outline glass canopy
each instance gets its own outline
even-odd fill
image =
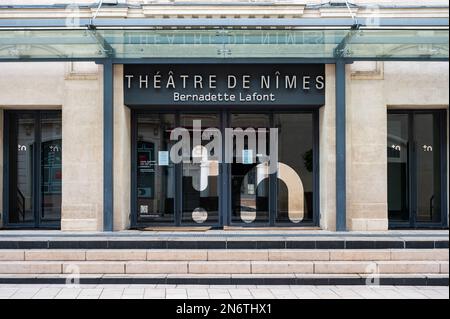
[[[244,29],[211,28],[196,29],[154,29],[32,29],[22,30],[0,29],[0,60],[37,59],[93,59],[113,58],[128,59],[151,58],[221,58],[225,59],[242,58],[310,58],[385,59],[409,59],[444,60],[449,58],[449,29],[365,29],[354,30],[348,29]]]

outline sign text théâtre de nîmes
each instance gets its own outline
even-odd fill
[[[124,100],[126,105],[131,106],[160,105],[262,105],[323,105],[325,101],[325,76],[324,65],[317,64],[162,64],[124,65]]]

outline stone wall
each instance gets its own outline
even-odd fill
[[[387,111],[387,109],[448,109],[449,93],[448,63],[408,62],[365,63],[360,62],[350,65],[351,79],[347,87],[347,180],[348,184],[347,207],[348,224],[351,230],[387,230]]]

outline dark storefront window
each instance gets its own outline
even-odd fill
[[[42,227],[56,227],[60,224],[61,214],[62,156],[62,132],[61,113],[57,111],[26,111],[22,112],[14,111],[5,112],[5,130],[7,137],[5,143],[6,167],[6,180],[8,184],[8,192],[5,203],[5,210],[7,214],[7,226]]]
[[[231,111],[227,112],[175,112],[134,112],[133,119],[135,125],[133,141],[134,183],[132,194],[136,204],[131,205],[136,217],[132,222],[133,226],[148,225],[207,226],[285,226],[316,225],[317,217],[318,175],[317,171],[318,149],[317,116],[316,111],[247,113]],[[233,130],[231,160],[227,161],[227,154],[219,154],[211,148],[212,135],[219,134],[220,145],[215,145],[226,153],[227,130]],[[276,151],[277,171],[271,172],[269,161],[272,150]],[[172,154],[182,155],[182,160],[173,162]],[[181,139],[183,135],[187,137],[181,145]],[[169,136],[176,131],[173,141]],[[273,136],[272,130],[277,130],[278,134]],[[237,142],[239,133],[242,138]],[[207,129],[212,131],[205,135]]]
[[[445,166],[445,111],[426,111],[396,112],[392,111],[388,115],[388,201],[389,219],[392,227],[400,226],[407,227],[438,226],[445,223],[445,200],[442,196],[446,181]]]

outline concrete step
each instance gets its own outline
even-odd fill
[[[108,274],[239,274],[375,274],[448,274],[448,261],[0,261],[0,274]]]
[[[142,249],[129,250],[125,249],[32,249],[28,250],[10,249],[0,250],[0,261],[125,261],[183,261],[187,262],[194,261],[222,261],[226,262],[237,261],[309,261],[313,262],[320,261],[449,261],[449,249],[444,249],[327,249],[255,249],[243,250],[235,249],[231,250],[215,249],[154,249],[150,250]]]
[[[81,283],[92,284],[124,283],[157,284],[239,284],[319,285],[323,284],[334,285],[344,284],[363,285],[369,284],[392,285],[449,285],[449,254],[447,249],[338,249],[333,249],[10,249],[0,250],[0,283],[53,283],[66,284],[79,279]]]

